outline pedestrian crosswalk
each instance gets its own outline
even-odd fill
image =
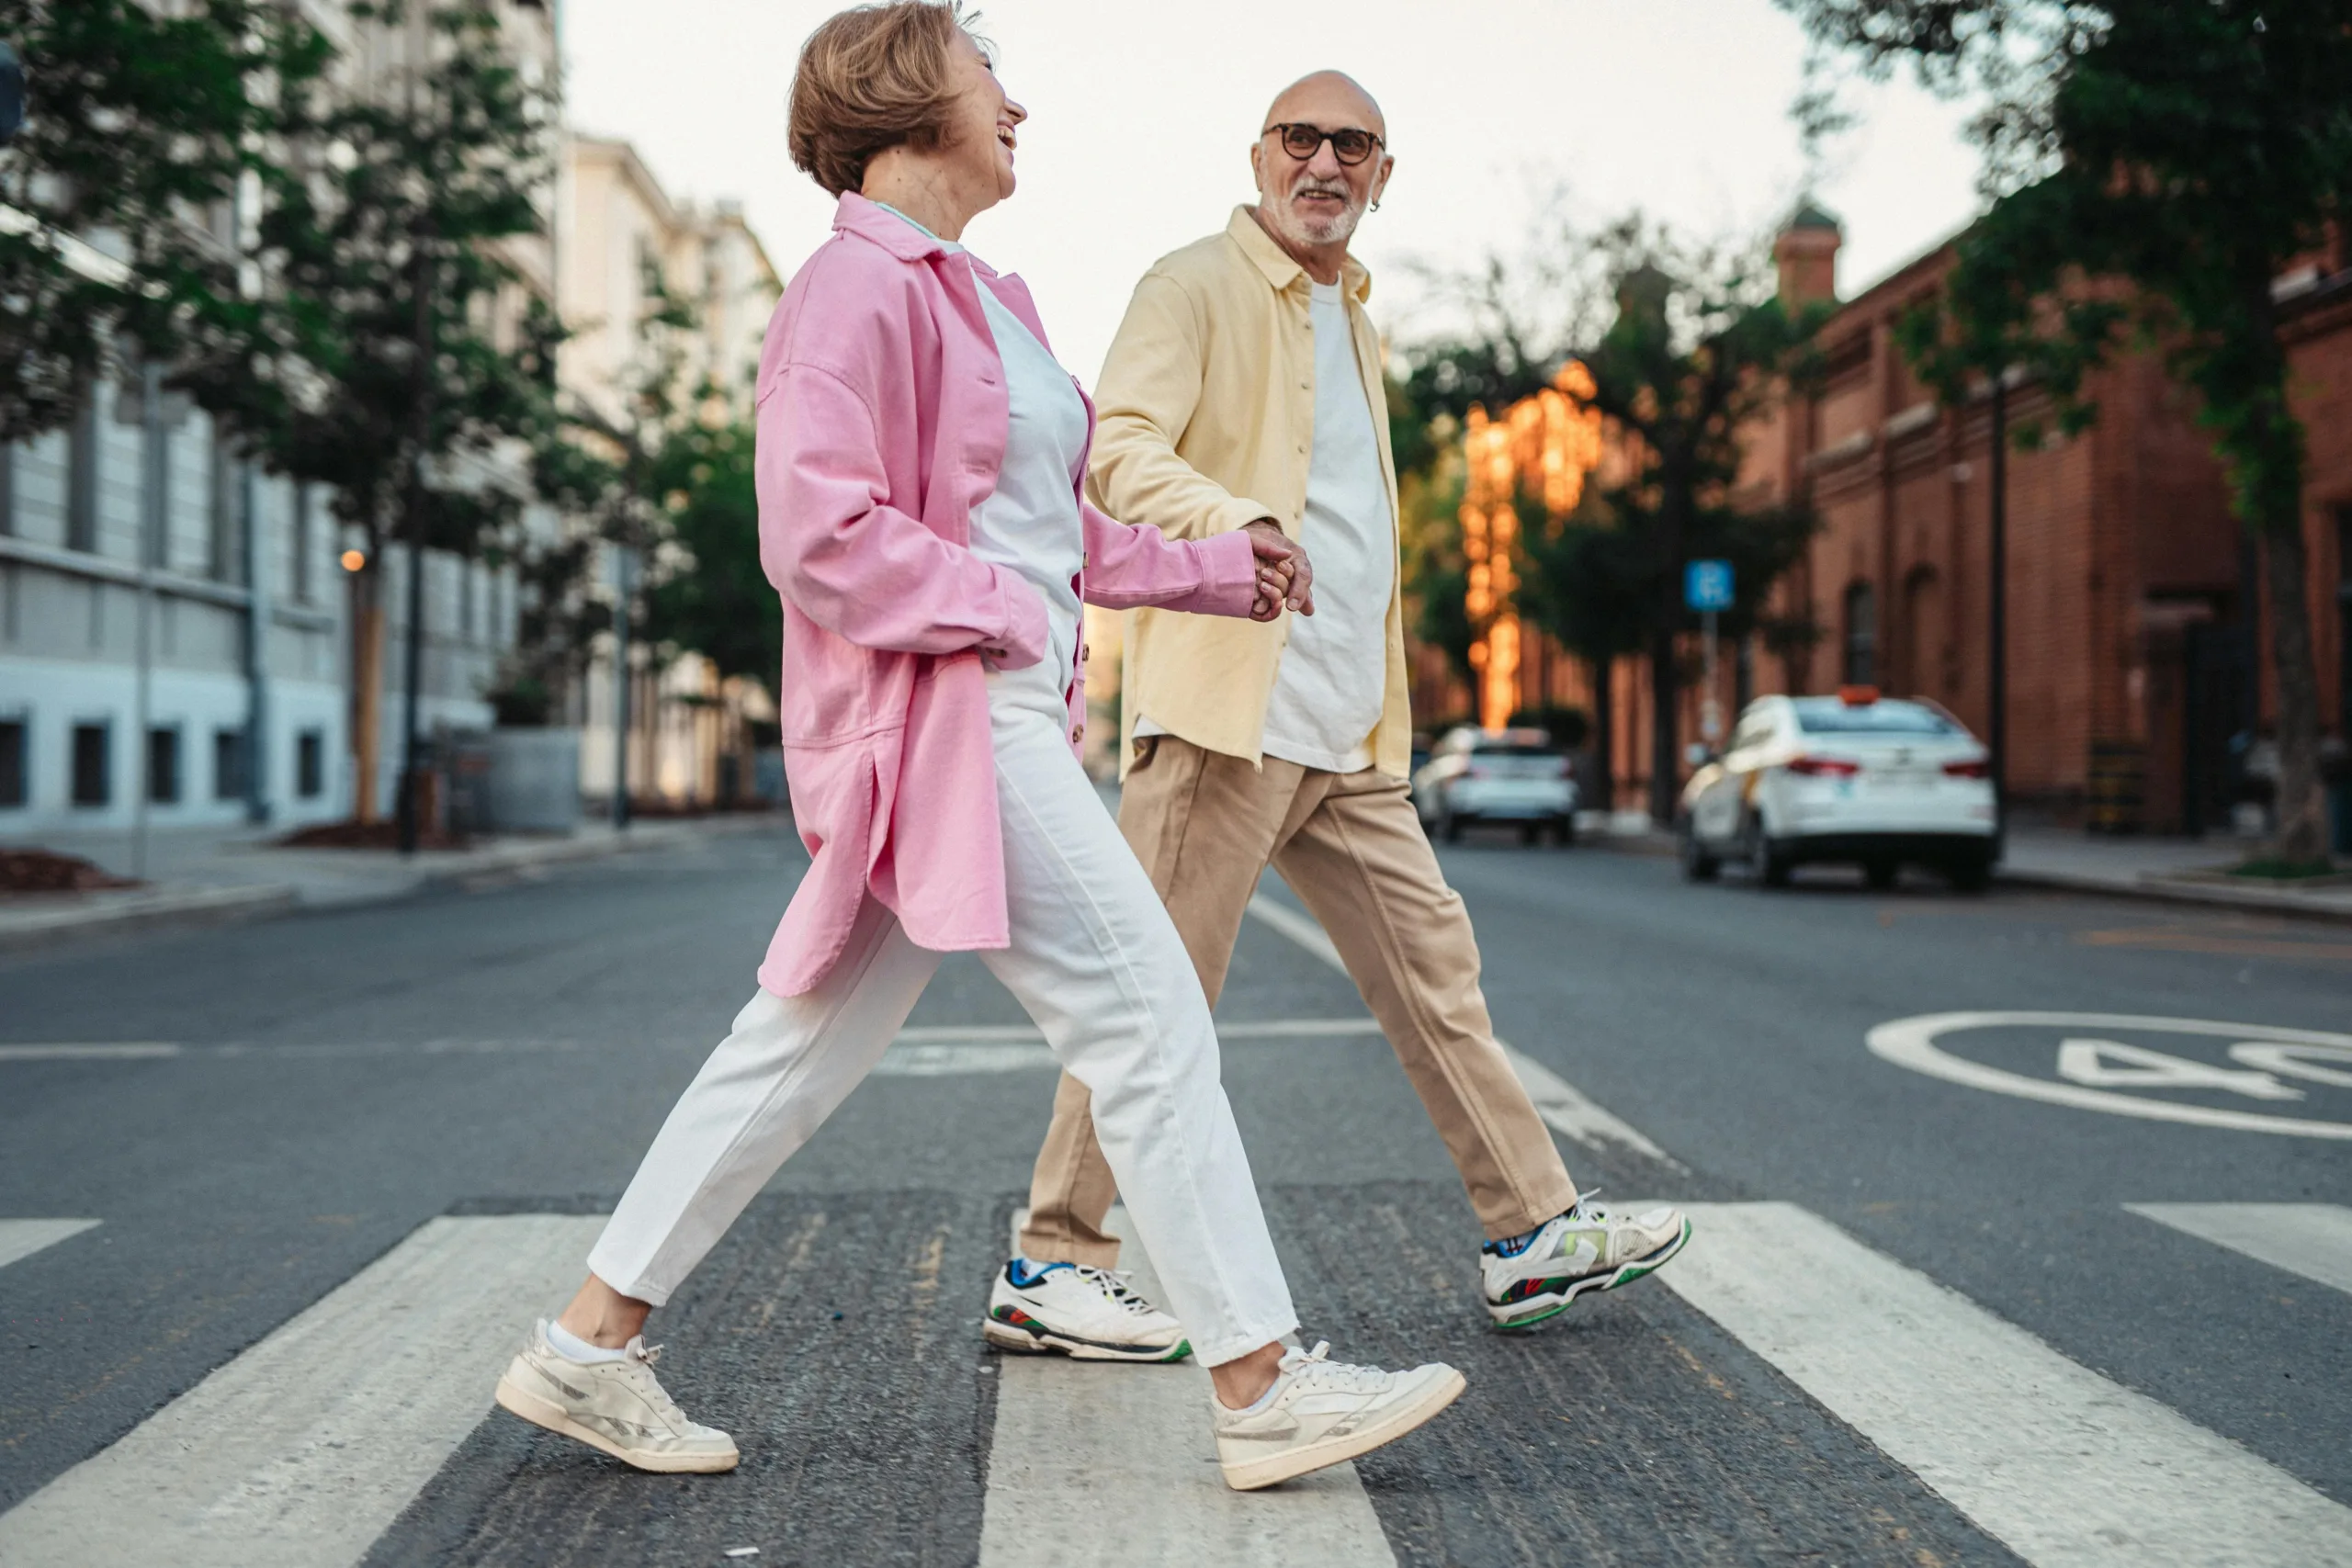
[[[1697,1239],[1657,1280],[1996,1540],[2037,1568],[2122,1568],[2150,1563],[2352,1564],[2352,1510],[2141,1392],[2123,1386],[1799,1205],[1767,1201],[1690,1204]],[[132,1430],[0,1517],[0,1562],[19,1568],[146,1562],[323,1568],[356,1563],[483,1422],[496,1370],[531,1315],[563,1299],[602,1221],[591,1214],[437,1218]],[[1351,1466],[1266,1496],[1232,1495],[1219,1484],[1205,1417],[1207,1378],[1197,1367],[1100,1367],[1043,1358],[993,1358],[999,1387],[985,1445],[986,1495],[976,1550],[982,1568],[1118,1562],[1386,1566],[1397,1561],[1373,1495]],[[2339,1290],[2352,1292],[2352,1208],[2295,1204],[2132,1205],[2134,1213]],[[93,1221],[0,1221],[0,1262],[17,1262]],[[1125,1258],[1151,1292],[1150,1263],[1128,1235]],[[940,1352],[986,1361],[976,1335]],[[761,1487],[761,1466],[750,1461],[727,1486]],[[600,1485],[652,1485],[615,1468]],[[1555,1336],[1557,1356],[1583,1355],[1572,1336]]]
[[[525,1322],[577,1284],[584,1254],[604,1222],[594,1215],[439,1217],[99,1454],[68,1471],[0,1518],[0,1562],[14,1568],[90,1568],[93,1564],[173,1563],[178,1568],[322,1568],[356,1562],[485,1416],[489,1389]]]

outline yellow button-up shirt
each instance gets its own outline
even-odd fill
[[[1095,503],[1118,520],[1157,526],[1171,537],[1204,538],[1272,517],[1288,536],[1300,538],[1315,424],[1315,349],[1308,275],[1239,207],[1224,231],[1161,258],[1141,279],[1110,351],[1097,389],[1099,421],[1088,480]],[[1269,624],[1146,609],[1128,612],[1125,632],[1122,773],[1134,761],[1136,716],[1204,749],[1260,762],[1265,716],[1289,627],[1289,611]],[[1396,491],[1377,335],[1363,309],[1370,275],[1351,257],[1340,280],[1360,373],[1374,418],[1394,541]],[[1393,587],[1386,615],[1385,709],[1370,740],[1377,768],[1400,778],[1409,770],[1410,722],[1399,590]]]

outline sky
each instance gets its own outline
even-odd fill
[[[1808,171],[1786,110],[1798,87],[1804,41],[1793,22],[1767,0],[987,0],[978,29],[996,44],[999,76],[1032,116],[1021,132],[1014,197],[976,220],[964,237],[977,254],[1028,281],[1060,358],[1091,383],[1135,283],[1154,258],[1224,226],[1234,204],[1253,199],[1247,153],[1274,93],[1307,71],[1332,66],[1355,75],[1383,103],[1397,168],[1380,213],[1367,214],[1353,248],[1374,274],[1374,317],[1404,341],[1442,322],[1441,309],[1405,264],[1450,271],[1523,250],[1549,192],[1566,186],[1577,213],[1596,221],[1636,207],[1695,239],[1736,240],[1770,231],[1807,189]],[[790,164],[785,147],[785,105],[800,42],[837,6],[824,0],[561,0],[569,118],[581,131],[628,139],[674,197],[737,198],[784,276],[827,236],[833,201]],[[1854,94],[1862,124],[1830,149],[1813,183],[1815,197],[1843,222],[1839,291],[1854,293],[1962,228],[1976,211],[1976,156],[1961,133],[1965,111],[1899,82]]]

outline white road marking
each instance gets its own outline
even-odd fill
[[[102,1222],[93,1219],[0,1219],[0,1268],[4,1268],[76,1235],[97,1226]]]
[[[1216,1465],[1208,1404],[1213,1397],[1207,1371],[1192,1361],[1170,1365],[1080,1363],[1059,1356],[995,1356],[1001,1377],[978,1562],[983,1568],[1098,1568],[1107,1561],[1127,1565],[1216,1563],[1220,1568],[1395,1568],[1395,1559],[1352,1463],[1339,1465],[1270,1491],[1243,1495],[1227,1488]],[[1122,1239],[1121,1266],[1135,1271],[1136,1288],[1157,1301],[1160,1287],[1121,1206],[1114,1206],[1105,1228]],[[1023,1215],[1014,1215],[1014,1249]]]
[[[2016,1325],[1857,1241],[1813,1213],[1789,1203],[1690,1204],[1695,1240],[1658,1278],[2037,1568],[2139,1568],[2144,1564],[2341,1564],[2352,1562],[2352,1511],[2151,1398],[2098,1376]]]
[[[1612,1144],[1633,1150],[1674,1171],[1687,1173],[1689,1168],[1633,1126],[1598,1104],[1555,1073],[1515,1047],[1498,1039],[1542,1119],[1555,1130],[1589,1146]],[[1346,965],[1328,935],[1313,918],[1261,895],[1252,897],[1247,911],[1344,975]]]
[[[2241,1042],[2352,1049],[2352,1036],[2306,1030],[2163,1017],[2038,1011],[1962,1011],[1900,1019],[1872,1027],[1865,1039],[1870,1052],[1894,1065],[1963,1086],[2029,1100],[2120,1115],[2232,1130],[2339,1140],[2352,1139],[2352,1123],[2303,1119],[2149,1099],[2013,1073],[1947,1053],[1936,1043],[1939,1036],[1968,1030],[2007,1027],[2129,1031],[2215,1037]]]
[[[925,1026],[902,1030],[873,1071],[881,1077],[936,1077],[1057,1069],[1057,1063],[1036,1029],[1025,1026]],[[1216,1029],[1221,1042],[1379,1036],[1378,1023],[1368,1019],[1301,1019],[1220,1022]]]
[[[150,1059],[182,1055],[184,1047],[176,1043],[155,1042],[113,1043],[44,1043],[0,1045],[0,1062],[102,1059]]]
[[[2352,1293],[2352,1208],[2317,1202],[2278,1202],[2270,1203],[2136,1203],[2123,1205],[2133,1213],[2340,1292]]]
[[[98,1455],[71,1469],[0,1518],[0,1560],[14,1568],[81,1568],[93,1563],[170,1562],[176,1568],[337,1568],[356,1562],[490,1409],[494,1379],[537,1313],[558,1305],[583,1274],[585,1254],[605,1222],[601,1216],[438,1217]]]

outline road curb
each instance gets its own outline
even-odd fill
[[[19,911],[0,910],[0,953],[25,951],[87,936],[114,933],[168,925],[200,925],[235,922],[288,911],[300,906],[300,890],[288,883],[180,890],[123,895],[120,901],[82,906],[71,908],[21,911],[28,919],[14,918]]]
[[[2169,904],[2229,908],[2244,912],[2289,914],[2335,923],[2352,924],[2352,906],[2317,899],[2282,890],[2209,885],[2156,877],[2127,880],[2052,870],[2014,870],[2006,867],[1996,869],[1996,881],[2003,885],[2075,892]]]
[[[465,863],[422,868],[412,881],[314,905],[297,885],[274,883],[242,886],[171,889],[120,896],[120,901],[50,910],[0,911],[0,953],[21,951],[84,938],[172,925],[198,926],[296,912],[306,908],[346,909],[390,903],[428,890],[458,887],[534,867],[578,862],[670,847],[705,837],[724,837],[790,824],[787,813],[766,813],[631,825],[626,833],[519,842],[483,852]]]

